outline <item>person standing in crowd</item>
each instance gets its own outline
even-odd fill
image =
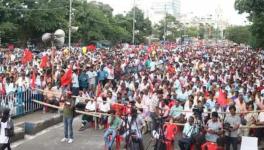
[[[236,107],[232,105],[232,106],[229,107],[229,112],[230,110],[231,115],[227,115],[224,121],[224,127],[226,139],[226,150],[230,150],[231,143],[232,145],[233,150],[238,150],[238,146],[237,148],[238,142],[238,138],[239,134],[238,130],[240,126],[241,122],[240,116],[236,115]]]
[[[74,110],[75,112],[74,107],[74,100],[72,98],[72,93],[69,91],[68,90],[67,96],[64,101],[63,114],[64,130],[64,138],[60,141],[63,142],[68,142],[69,144],[73,142],[73,124]]]
[[[72,81],[72,93],[74,96],[78,96],[79,92],[79,80],[78,76],[77,71],[76,69],[73,70]]]
[[[80,74],[79,79],[80,90],[88,90],[88,86],[89,86],[88,82],[89,78],[85,71],[85,69],[83,69]]]
[[[87,69],[88,67],[86,74],[88,75],[89,81],[88,79],[89,86],[89,90],[94,91],[96,84],[96,78],[97,74],[93,68],[93,66],[89,65],[88,65]]]
[[[120,114],[116,113],[113,109],[112,111],[110,111],[111,116],[108,118],[109,124],[109,128],[105,131],[104,136],[104,140],[106,145],[108,149],[109,150],[113,149],[112,148],[112,146],[118,133],[118,131],[120,128],[122,121],[121,123],[121,119],[118,115]],[[111,140],[109,139],[109,135],[113,135],[111,137]]]
[[[98,82],[104,86],[106,84],[107,80],[106,79],[108,75],[108,74],[104,69],[102,65],[100,69],[97,73],[98,81]]]
[[[10,116],[10,110],[11,109],[8,108],[4,109],[1,120],[0,131],[0,141],[1,147],[0,149],[3,150],[8,149],[6,150],[11,150],[10,143],[12,135],[13,137],[14,135],[14,125],[12,120]]]

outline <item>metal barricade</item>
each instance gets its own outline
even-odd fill
[[[43,100],[43,94],[35,91],[33,91],[30,89],[24,91],[20,91],[9,93],[6,95],[0,95],[0,108],[9,108],[11,116],[15,117],[27,114],[28,113],[33,112],[37,110],[41,110],[43,107],[42,105],[32,102],[32,98],[33,99],[41,101]]]

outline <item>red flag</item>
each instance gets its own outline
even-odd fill
[[[70,84],[71,84],[72,80],[72,69],[71,68],[69,69],[68,70],[61,78],[61,86],[66,86]]]
[[[101,93],[101,88],[100,83],[99,81],[97,86],[96,93],[96,97],[99,97]]]
[[[36,79],[36,76],[34,71],[33,71],[31,79],[31,87],[34,88],[36,87],[35,83]]]
[[[87,46],[87,49],[91,51],[94,51],[96,48],[96,46],[92,44],[91,44]]]
[[[225,94],[222,90],[221,88],[219,91],[219,95],[217,99],[217,103],[221,106],[225,106],[229,103],[228,102],[226,98]]]
[[[33,57],[32,53],[29,49],[25,49],[24,52],[23,56],[21,61],[22,61],[23,64],[27,63],[31,61],[32,61],[32,57]]]
[[[43,56],[42,55],[40,67],[42,68],[46,68],[47,67],[48,57],[47,55]]]

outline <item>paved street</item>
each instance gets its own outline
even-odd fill
[[[16,150],[74,150],[72,149],[79,150],[102,150],[104,149],[103,136],[103,132],[102,130],[98,130],[88,129],[82,132],[79,132],[78,130],[80,126],[80,121],[79,117],[74,120],[74,136],[75,140],[74,143],[70,144],[66,143],[61,143],[60,141],[62,137],[63,139],[63,124],[61,123],[53,127],[47,129],[43,131],[35,136],[26,136],[26,139],[12,144],[13,149]]]

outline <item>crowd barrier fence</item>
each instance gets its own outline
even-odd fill
[[[14,117],[25,115],[25,114],[39,110],[40,110],[44,107],[41,105],[33,102],[32,99],[35,99],[41,101],[43,100],[43,94],[39,92],[29,89],[28,90],[22,91],[12,92],[5,95],[0,95],[0,107],[1,109],[5,108],[9,108],[11,116]]]

